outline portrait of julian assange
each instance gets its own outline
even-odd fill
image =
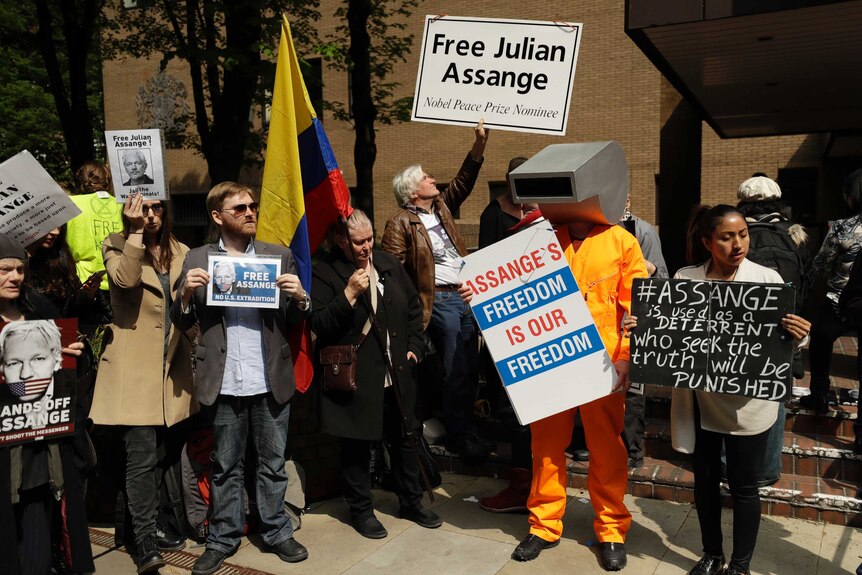
[[[62,365],[62,347],[60,333],[56,324],[50,320],[27,321],[7,323],[0,332],[0,369],[9,391],[21,401],[31,401],[46,396],[53,396],[54,373],[60,370]]]
[[[131,149],[125,150],[121,153],[121,164],[125,173],[127,178],[123,182],[123,186],[132,186],[149,184],[153,184],[154,180],[148,172],[149,166],[149,149]]]

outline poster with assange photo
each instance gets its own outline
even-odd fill
[[[118,203],[126,203],[131,195],[139,194],[148,200],[161,200],[168,199],[168,181],[166,176],[164,147],[161,130],[157,129],[134,129],[105,131],[106,155],[109,163],[115,196]]]
[[[76,361],[74,356],[63,354],[62,350],[77,340],[77,319],[47,320],[17,321],[0,324],[0,433],[0,445],[13,445],[69,435],[74,433],[76,393]]]

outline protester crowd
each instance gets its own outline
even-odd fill
[[[566,453],[579,417],[590,458],[588,482],[602,567],[613,572],[626,566],[625,540],[632,518],[623,501],[630,469],[643,465],[644,395],[629,391],[630,336],[639,323],[632,313],[634,279],[670,276],[655,229],[627,209],[617,226],[578,218],[555,228],[564,259],[577,279],[617,376],[612,394],[523,427],[518,424],[470,310],[471,290],[459,281],[460,260],[469,252],[452,215],[472,192],[483,164],[488,132],[481,123],[474,130],[474,143],[452,181],[442,186],[418,164],[405,168],[392,179],[399,210],[387,220],[378,250],[371,220],[359,210],[331,227],[327,245],[315,260],[312,285],[302,285],[291,249],[256,240],[259,206],[255,189],[231,181],[215,185],[206,196],[206,211],[216,232],[212,242],[191,249],[173,236],[170,202],[132,195],[126,204],[116,203],[107,167],[90,161],[77,172],[78,187],[72,199],[83,213],[27,247],[0,235],[0,318],[5,322],[77,317],[81,340],[66,347],[53,345],[55,361],[63,354],[76,356],[76,423],[74,435],[0,449],[0,524],[9,536],[0,538],[0,573],[93,572],[84,500],[98,458],[87,435],[94,425],[110,427],[122,441],[120,529],[140,574],[165,566],[164,552],[184,548],[187,536],[207,545],[191,571],[196,575],[216,573],[251,528],[261,535],[264,550],[288,562],[303,561],[309,552],[294,536],[295,521],[284,501],[290,478],[286,458],[294,382],[292,338],[306,321],[316,337],[313,406],[322,429],[340,441],[340,478],[353,529],[362,537],[385,538],[388,532],[373,513],[371,457],[380,441],[385,445],[401,516],[426,528],[438,528],[443,521],[422,503],[428,483],[422,457],[423,419],[440,413],[449,450],[469,460],[482,460],[496,448],[474,416],[481,372],[493,412],[506,423],[513,447],[511,485],[480,503],[491,512],[528,511],[528,532],[511,557],[526,562],[560,542],[566,505]],[[689,266],[675,272],[676,279],[792,284],[796,291],[797,308],[783,318],[780,325],[798,348],[811,341],[811,393],[800,404],[821,414],[829,411],[829,364],[833,340],[862,324],[862,175],[862,169],[848,176],[843,195],[853,216],[833,223],[815,258],[804,229],[788,220],[777,183],[759,174],[739,185],[739,205],[696,206],[686,239]],[[703,557],[689,570],[690,575],[745,574],[753,561],[761,511],[758,488],[779,480],[785,404],[740,396],[674,389],[671,410],[674,448],[692,457]],[[222,294],[236,293],[236,273],[207,266],[211,254],[252,258],[266,256],[280,261],[276,307],[214,305],[206,290],[215,281]],[[482,213],[478,247],[486,248],[541,221],[539,206],[515,202],[510,188]],[[801,315],[815,273],[829,282],[825,300],[812,324]],[[726,479],[733,504],[732,548],[722,545],[720,483]],[[132,180],[145,182],[146,160],[131,153],[122,160],[137,171]],[[442,381],[429,383],[417,366],[439,361]],[[183,496],[204,507],[203,521],[184,514]],[[9,362],[17,335],[0,336],[3,365]],[[422,385],[434,385],[440,406],[421,405]],[[199,448],[209,469],[205,478],[192,463]],[[856,427],[855,453],[862,453],[862,428]],[[801,355],[797,354],[794,377],[802,378]],[[528,160],[514,157],[509,173]],[[98,332],[102,349],[89,345]]]

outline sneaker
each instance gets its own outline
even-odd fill
[[[624,544],[617,542],[602,542],[600,545],[600,550],[601,562],[604,569],[608,571],[618,571],[623,569],[627,563],[627,556]]]
[[[194,564],[191,571],[192,575],[210,575],[218,570],[229,555],[214,549],[207,548]]]
[[[577,461],[589,461],[589,450],[585,448],[581,449],[578,449],[573,452],[573,459]]]
[[[531,474],[529,470],[520,468],[511,469],[511,477],[510,484],[497,494],[493,496],[482,498],[479,503],[481,507],[487,511],[501,513],[527,512],[527,502],[530,492],[531,478]]]
[[[559,544],[559,539],[552,542],[547,541],[533,534],[529,534],[516,548],[512,553],[511,558],[518,561],[531,561],[538,557],[542,550],[554,547]]]
[[[399,513],[399,517],[412,521],[422,527],[430,529],[439,528],[442,524],[442,519],[432,510],[421,507],[401,507]]]
[[[143,538],[141,541],[137,542],[137,554],[136,556],[137,570],[138,575],[159,570],[167,564],[159,552],[155,537],[151,535]]]

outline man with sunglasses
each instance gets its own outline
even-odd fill
[[[196,350],[196,396],[201,405],[210,410],[213,421],[215,446],[212,482],[212,505],[206,549],[191,570],[194,575],[208,575],[218,570],[225,559],[239,548],[244,526],[243,503],[244,457],[249,435],[257,452],[256,501],[264,550],[275,553],[285,562],[298,562],[307,558],[308,553],[304,546],[294,540],[291,523],[285,513],[284,498],[287,480],[284,470],[290,402],[295,390],[292,356],[288,341],[289,334],[310,310],[310,299],[299,280],[291,251],[287,248],[255,240],[258,205],[250,188],[234,182],[222,182],[211,189],[205,202],[212,220],[219,230],[219,241],[192,250],[187,254],[178,291],[181,295],[173,304],[170,316],[179,329],[186,330],[199,321],[200,340]],[[275,280],[282,294],[277,309],[207,306],[206,289],[212,279],[206,270],[209,254],[236,256],[258,254],[281,256],[283,273]]]

